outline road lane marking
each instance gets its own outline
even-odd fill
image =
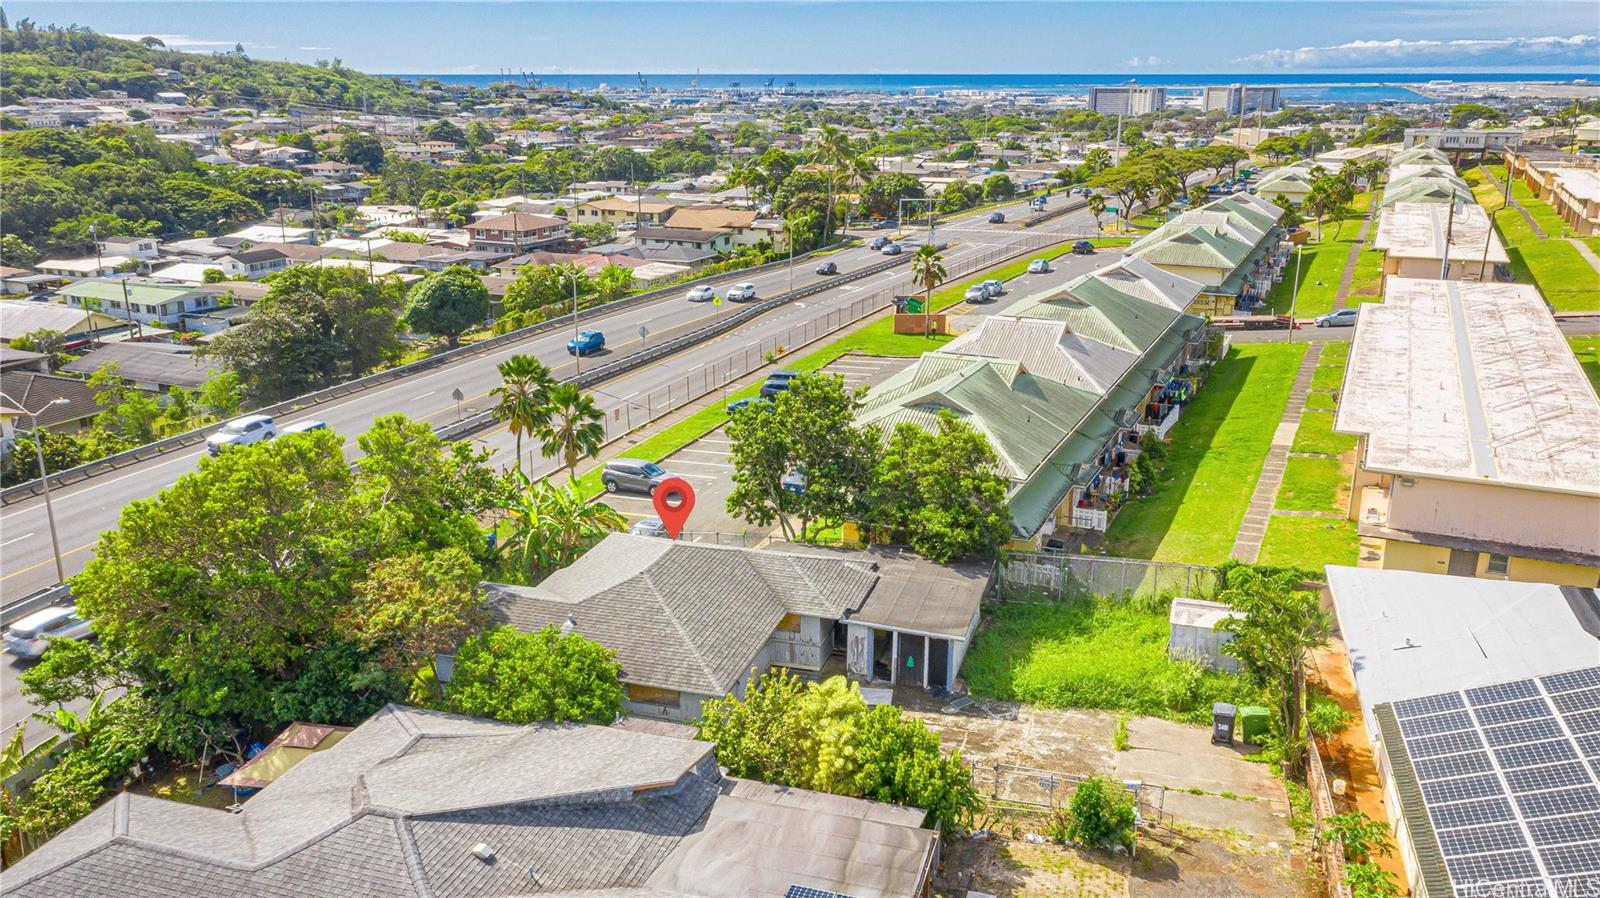
[[[48,564],[52,564],[54,560],[53,556],[51,557],[22,569],[0,577],[1,581],[23,574]],[[92,548],[98,544],[98,540],[61,553],[63,558],[81,551]]]
[[[30,532],[0,543],[0,548],[33,536],[36,532]]]

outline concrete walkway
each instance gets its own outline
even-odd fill
[[[1565,238],[1594,269],[1598,273],[1600,273],[1600,256],[1597,256],[1594,252],[1582,239],[1572,237]]]
[[[1258,479],[1249,505],[1239,528],[1230,554],[1232,558],[1247,563],[1256,563],[1285,472],[1288,459],[1312,384],[1322,348],[1321,344],[1310,344],[1299,368],[1289,397]]]
[[[1370,227],[1376,213],[1378,196],[1374,195],[1369,205],[1367,213],[1363,220],[1356,241],[1351,245],[1332,306],[1333,311],[1344,310],[1353,281],[1354,272],[1358,263],[1360,252],[1367,244]]]

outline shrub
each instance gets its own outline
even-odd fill
[[[1108,847],[1116,845],[1132,848],[1135,832],[1135,813],[1132,795],[1118,783],[1108,778],[1096,776],[1087,779],[1079,784],[1069,803],[1069,818],[1064,833],[1072,841],[1091,847]]]
[[[1344,709],[1333,700],[1319,694],[1313,694],[1307,714],[1307,725],[1315,735],[1323,737],[1337,734],[1347,728],[1353,720],[1353,715]]]

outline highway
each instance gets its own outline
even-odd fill
[[[496,364],[516,354],[531,354],[552,367],[557,377],[571,376],[577,367],[565,348],[570,330],[544,334],[278,418],[279,427],[300,420],[320,420],[348,438],[363,432],[379,416],[400,412],[438,425],[488,407],[487,392],[499,383]],[[888,289],[912,293],[909,267],[900,267],[785,305],[729,333],[591,390],[608,414],[609,427],[641,423],[656,390],[665,401],[666,389],[688,377],[726,377],[708,370],[738,354],[758,356],[794,327]],[[177,451],[52,491],[65,573],[70,577],[88,563],[101,532],[115,527],[121,509],[134,499],[152,496],[195,468],[205,449],[197,447]],[[678,295],[585,321],[582,328],[603,330],[609,342],[605,352],[581,360],[585,368],[619,358],[642,347],[709,324],[713,316],[731,314],[737,304],[689,303]],[[13,601],[57,581],[42,498],[33,498],[0,512],[0,603]],[[983,212],[940,224],[935,239],[953,245],[944,253],[947,269],[1014,247],[1093,229],[1087,214],[1078,211],[1028,231],[1013,224],[989,225]],[[884,259],[879,253],[862,246],[829,255],[843,275]],[[763,299],[787,292],[792,273],[782,268],[750,276]],[[827,279],[814,273],[815,261],[795,264],[791,280],[796,289]],[[484,438],[501,463],[508,463],[511,440],[502,427]],[[926,230],[908,230],[900,243],[911,253],[926,237]],[[1014,221],[1026,211],[1020,203],[1002,210]],[[451,396],[457,389],[466,397],[459,405]],[[346,448],[353,459],[357,451],[352,438]]]

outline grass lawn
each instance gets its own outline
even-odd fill
[[[1306,405],[1308,412],[1319,410],[1332,410],[1336,408],[1336,403],[1332,394],[1314,390],[1308,393]]]
[[[1549,236],[1541,240],[1522,213],[1514,209],[1504,209],[1494,216],[1495,226],[1506,246],[1515,282],[1535,285],[1548,303],[1558,311],[1600,311],[1600,275],[1571,243],[1561,238],[1568,228],[1547,202],[1534,198],[1525,181],[1512,181],[1512,196]],[[1475,186],[1474,193],[1487,210],[1499,208],[1501,194],[1485,183],[1483,189]],[[1490,171],[1503,182],[1504,166],[1489,166]],[[1470,170],[1474,183],[1482,179],[1482,172]]]
[[[1308,410],[1302,416],[1291,451],[1339,455],[1354,448],[1357,441],[1355,436],[1333,433],[1334,411]],[[1325,397],[1328,404],[1332,406],[1332,397],[1327,394],[1313,393],[1313,397]]]
[[[1331,311],[1358,227],[1347,224],[1339,239],[1335,239],[1335,228],[1330,224],[1325,227],[1326,237],[1325,241],[1308,243],[1299,253],[1303,255],[1299,262],[1299,295],[1294,297],[1296,262],[1292,254],[1289,258],[1285,277],[1270,290],[1268,300],[1274,314],[1289,314],[1292,303],[1296,318],[1309,318]]]
[[[1320,364],[1315,370],[1313,375],[1312,390],[1320,390],[1337,391],[1341,389],[1345,371],[1345,365],[1342,360],[1335,364]]]
[[[1350,290],[1347,298],[1347,306],[1367,302],[1381,302],[1382,265],[1385,254],[1381,251],[1368,248],[1359,251]]]
[[[1291,565],[1298,568],[1317,570],[1328,564],[1355,565],[1359,554],[1359,539],[1354,521],[1274,516],[1269,521],[1267,530],[1258,558],[1258,563],[1268,565]]]
[[[1036,605],[1009,604],[996,608],[987,618],[964,662],[964,672],[973,693],[1059,708],[1096,708],[1196,723],[1208,721],[1212,702],[1255,703],[1260,691],[1242,677],[1210,671],[1194,664],[1172,661],[1166,654],[1169,631],[1166,605],[1160,602],[1151,607],[1100,599]]]
[[[1234,346],[1170,433],[1171,446],[1165,469],[1152,495],[1128,503],[1114,520],[1106,537],[1106,548],[1114,555],[1213,565],[1227,559],[1306,349],[1305,344],[1263,343]]]
[[[1596,393],[1600,395],[1600,337],[1590,336],[1586,337],[1569,337],[1568,341]]]
[[[1285,473],[1274,507],[1283,510],[1306,511],[1340,511],[1340,494],[1345,489],[1345,478],[1342,472],[1342,462],[1338,459],[1292,457],[1287,460]]]

